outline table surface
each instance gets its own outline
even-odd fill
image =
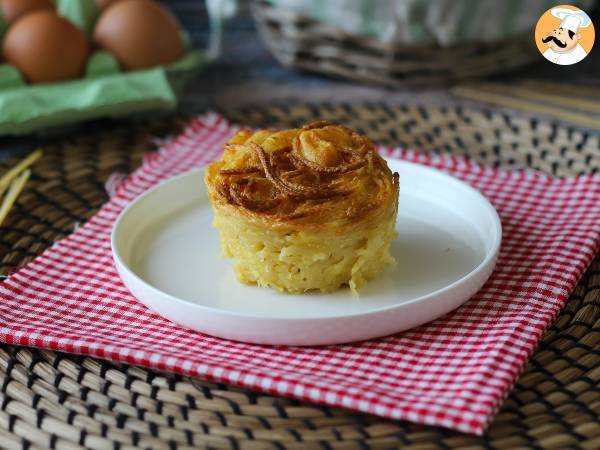
[[[576,442],[583,442],[581,448],[592,448],[597,442],[597,360],[592,349],[598,324],[598,288],[599,267],[597,261],[576,290],[563,313],[552,327],[507,401],[491,434],[482,437],[462,436],[436,428],[415,428],[406,423],[379,424],[386,438],[428,448],[506,448],[534,443],[536,448],[576,447]],[[346,82],[312,74],[302,74],[280,67],[260,42],[251,18],[246,13],[227,24],[223,57],[205,69],[191,85],[182,99],[179,112],[189,114],[209,108],[228,109],[285,102],[289,105],[308,102],[357,103],[368,101],[393,105],[414,104],[464,105],[470,103],[455,97],[446,89],[389,89]],[[42,214],[49,219],[41,228],[56,230],[61,223],[67,233],[72,225],[71,203],[78,207],[77,214],[89,213],[93,208],[79,208],[85,199],[95,208],[105,200],[103,181],[108,173],[133,167],[148,146],[122,126],[119,133],[110,128],[111,136],[95,142],[85,141],[82,148],[62,148],[60,157],[44,159],[36,168],[39,176],[28,185],[38,201],[19,211],[19,227],[30,227],[26,213]],[[514,130],[504,125],[502,135],[495,136],[491,120],[482,120],[483,127],[468,131],[467,117],[458,117],[460,138],[469,144],[489,133],[488,145],[499,149],[498,153],[489,152],[479,157],[496,158],[501,162],[536,160],[543,168],[574,173],[596,156],[598,137],[588,139],[560,130],[572,157],[560,155],[551,135],[542,135],[536,146],[528,147],[533,128],[526,123]],[[16,347],[8,357],[0,351],[0,373],[14,362],[14,373],[34,373],[34,366],[45,373],[78,367],[82,376],[76,374],[77,388],[91,376],[101,380],[107,374],[129,380],[129,369],[148,381],[162,376],[135,368],[119,370],[101,361],[86,359],[81,362],[74,357]],[[600,86],[600,50],[596,49],[585,61],[574,67],[558,67],[543,61],[513,76]],[[207,20],[202,0],[172,0],[168,2],[191,34],[194,43],[201,48],[205,45],[208,33]],[[199,400],[202,409],[192,412],[209,414],[212,407],[220,414],[219,395],[230,394],[243,406],[256,400],[256,395],[236,393],[197,380],[195,387],[210,396]],[[61,134],[0,139],[0,160],[56,140],[64,143]],[[46,384],[57,386],[73,380],[59,371],[54,379],[31,375],[30,381],[13,379],[11,385],[17,396],[46,390]],[[387,128],[391,132],[409,122],[411,112],[391,117],[382,111],[379,117],[384,123],[377,135],[376,140],[385,138]],[[129,404],[126,385],[90,395],[110,402]],[[15,251],[18,256],[40,252],[40,243],[23,232],[22,247]],[[189,385],[183,382],[176,384],[182,392],[172,392],[166,380],[161,390],[177,400],[186,401]],[[260,395],[257,402],[287,414],[279,400]],[[41,405],[27,421],[32,427],[42,428]],[[275,415],[278,429],[286,430],[292,426],[288,420]],[[85,429],[72,428],[77,434],[69,442],[85,439]],[[454,132],[448,132],[447,142],[462,142]],[[60,173],[61,181],[47,186],[47,179]],[[528,114],[519,111],[493,107],[510,115]],[[421,133],[433,132],[437,124],[431,121]],[[354,114],[356,124],[373,113]],[[27,399],[21,401],[11,400],[11,407],[23,407]],[[343,422],[355,427],[362,415]],[[80,391],[83,397],[90,389],[82,385]],[[302,406],[314,413],[318,406]],[[38,436],[43,432],[35,428],[31,435]],[[575,151],[585,143],[584,153]],[[166,402],[165,412],[175,404]],[[248,121],[240,112],[238,121]],[[99,147],[103,149],[101,158],[97,157]],[[62,412],[66,409],[58,404],[57,411]],[[64,158],[71,158],[65,169]],[[82,396],[81,403],[91,407]],[[553,147],[551,152],[538,150]],[[260,429],[264,419],[254,427]]]

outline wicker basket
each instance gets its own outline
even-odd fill
[[[475,43],[446,47],[435,45],[407,45],[383,42],[377,38],[349,33],[291,10],[271,5],[267,0],[256,0],[253,4],[253,13],[261,36],[267,47],[281,64],[288,67],[389,86],[419,86],[451,84],[464,79],[509,72],[539,59],[531,33],[519,34],[499,41],[486,43]]]

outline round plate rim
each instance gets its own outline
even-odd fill
[[[393,304],[367,311],[322,317],[302,317],[266,316],[233,311],[200,304],[180,298],[159,289],[136,274],[129,265],[124,262],[116,242],[120,225],[131,210],[140,202],[168,184],[175,183],[182,178],[203,173],[206,167],[196,168],[163,181],[150,188],[132,200],[119,214],[113,225],[110,238],[112,255],[119,275],[126,287],[127,283],[121,271],[121,267],[127,271],[127,275],[133,278],[155,294],[162,296],[175,303],[179,303],[208,313],[234,317],[282,322],[315,321],[326,321],[379,314],[416,303],[425,301],[442,293],[463,284],[476,277],[492,263],[498,257],[502,239],[502,228],[501,221],[496,210],[486,197],[473,187],[451,175],[425,165],[408,161],[385,158],[389,166],[409,166],[426,171],[431,175],[457,185],[478,197],[490,214],[495,225],[494,232],[494,240],[490,249],[478,265],[464,276],[445,286],[429,293],[404,302],[400,304]],[[389,167],[394,171],[399,168]]]

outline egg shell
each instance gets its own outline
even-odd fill
[[[21,18],[9,28],[5,36],[3,44],[3,55],[6,60],[16,66],[22,73],[27,81],[31,83],[42,83],[59,81],[78,78],[83,74],[90,48],[89,44],[83,32],[66,19],[51,11],[36,11]]]
[[[104,9],[119,0],[96,0],[96,4],[99,9]]]
[[[24,15],[37,10],[55,10],[55,4],[50,0],[0,0],[0,10],[7,23],[12,23]]]
[[[173,15],[165,7],[151,0],[119,0],[104,11],[97,21],[94,32],[94,41],[101,48],[114,54],[122,67],[127,70],[137,70],[170,63],[179,59],[184,53],[184,47],[177,21]]]

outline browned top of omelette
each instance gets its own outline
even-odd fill
[[[300,128],[282,130],[238,131],[225,146],[223,158],[208,167],[205,179],[211,201],[215,207],[224,207],[253,219],[282,224],[294,224],[295,228],[325,223],[332,226],[356,223],[383,214],[396,212],[399,186],[398,173],[392,173],[368,137],[343,126],[321,121],[308,124]]]

